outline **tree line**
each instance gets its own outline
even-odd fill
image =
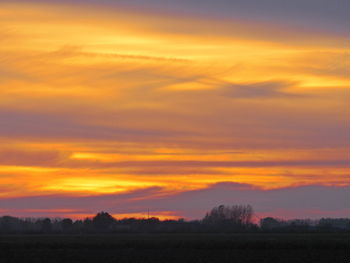
[[[73,220],[69,218],[20,218],[8,216],[0,217],[0,234],[22,233],[35,234],[77,234],[110,233],[201,233],[250,232],[350,232],[350,219],[346,218],[333,219],[329,218],[323,218],[319,220],[302,219],[288,220],[284,220],[271,217],[266,217],[257,222],[253,208],[249,205],[234,205],[230,206],[220,205],[207,212],[203,219],[187,221],[183,219],[173,220],[160,220],[156,217],[146,218],[132,218],[116,219],[106,212],[99,212],[94,217],[81,220]]]

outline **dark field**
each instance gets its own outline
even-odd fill
[[[189,262],[193,263],[200,262],[295,262],[350,262],[350,234],[119,234],[113,235],[61,236],[57,235],[51,236],[0,236],[0,262],[97,262],[134,262],[138,263],[149,262]]]

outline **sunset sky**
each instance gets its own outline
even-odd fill
[[[65,217],[84,218],[104,209],[117,217],[131,216],[142,217],[150,210],[151,215],[163,218],[201,218],[211,207],[222,204],[252,204],[259,217],[269,215],[287,218],[302,217],[350,217],[350,21],[348,0],[296,0],[292,1],[270,0],[118,0],[34,1],[0,1],[0,215]]]

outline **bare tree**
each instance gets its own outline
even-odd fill
[[[252,224],[252,220],[254,213],[252,206],[248,205],[235,205],[229,206],[221,205],[213,208],[210,212],[206,214],[205,219],[204,217],[203,222],[208,223],[218,224],[221,223],[229,223],[237,225],[247,225]]]

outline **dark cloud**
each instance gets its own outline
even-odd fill
[[[0,149],[0,165],[4,165],[27,166],[49,166],[57,164],[61,158],[61,154],[59,152],[51,151],[27,151],[10,149],[6,150],[7,149]]]
[[[69,167],[82,168],[82,167],[89,168],[164,168],[173,168],[178,169],[179,166],[184,169],[193,168],[225,168],[244,167],[248,168],[271,167],[332,167],[343,168],[350,167],[350,160],[309,160],[287,161],[195,161],[197,160],[189,161],[137,161],[115,162],[104,162],[80,160],[75,161],[68,161],[65,166]],[[163,170],[163,173],[167,174],[167,172]]]
[[[237,85],[233,84],[225,85],[222,91],[223,95],[234,98],[245,98],[249,99],[250,98],[254,99],[257,98],[262,99],[291,98],[296,98],[304,96],[302,95],[294,94],[286,91],[285,89],[291,87],[292,83],[280,82],[263,82],[261,83],[257,83],[242,85]]]
[[[197,190],[178,193],[166,194],[162,188],[151,188],[123,194],[92,196],[45,196],[10,198],[0,198],[0,207],[7,212],[17,215],[30,214],[30,210],[41,209],[44,214],[45,210],[64,209],[75,211],[84,211],[84,213],[93,214],[100,210],[104,210],[114,214],[121,213],[141,213],[147,211],[148,207],[153,213],[167,211],[174,212],[188,218],[201,218],[205,213],[209,209],[220,204],[250,204],[254,206],[258,215],[265,215],[306,218],[308,217],[317,218],[324,216],[330,216],[339,217],[344,216],[348,208],[348,201],[350,198],[350,187],[338,187],[313,185],[280,189],[276,190],[263,190],[255,188],[249,185],[229,183],[218,183],[206,189]],[[58,211],[55,215],[59,215]]]
[[[0,207],[3,209],[14,209],[18,210],[29,209],[83,209],[94,213],[96,209],[109,210],[112,212],[118,207],[124,210],[127,209],[127,203],[150,196],[154,196],[162,191],[162,189],[157,187],[153,187],[121,194],[105,195],[82,196],[64,195],[33,196],[27,197],[4,198],[0,199]],[[122,207],[123,203],[126,207]]]
[[[317,160],[291,160],[285,161],[281,160],[259,161],[212,161],[190,160],[171,160],[167,160],[127,161],[106,161],[75,159],[70,159],[67,153],[65,154],[53,151],[52,152],[44,151],[32,151],[0,150],[0,165],[39,166],[45,167],[78,168],[100,169],[113,168],[128,168],[133,170],[133,173],[142,175],[181,174],[228,174],[224,172],[219,172],[211,169],[220,168],[238,168],[242,167],[247,168],[288,167],[293,168],[300,167],[319,168],[323,167],[328,168],[332,167],[341,168],[350,168],[350,160],[346,159],[339,159],[327,160],[323,159]],[[164,169],[169,168],[170,170]]]
[[[297,167],[333,167],[331,166],[340,167],[350,167],[350,160],[299,160],[297,161],[135,161],[115,163],[109,165],[114,165],[118,167],[138,167],[142,166],[147,167],[205,167]]]
[[[216,0],[218,1],[204,0],[200,1],[200,3],[196,0],[181,0],[176,2],[169,0],[130,0],[126,2],[121,0],[79,0],[74,3],[82,4],[84,3],[116,5],[128,6],[133,8],[173,12],[189,14],[197,14],[221,18],[235,18],[260,21],[266,21],[281,24],[288,24],[305,28],[315,29],[313,30],[335,32],[348,35],[348,29],[350,25],[350,19],[347,12],[350,8],[350,3],[346,0],[336,0],[332,1],[326,0],[297,0],[291,1],[269,0]],[[42,2],[58,2],[73,3],[70,0],[51,0]],[[31,2],[37,2],[40,0],[31,0]]]
[[[113,140],[130,139],[142,138],[143,136],[148,137],[163,137],[167,132],[143,129],[131,129],[114,127],[95,126],[87,124],[82,124],[66,116],[60,116],[41,113],[28,113],[17,111],[10,111],[2,110],[0,113],[0,137],[13,137],[40,138],[45,139],[50,138],[73,139],[71,138],[80,139]]]
[[[228,183],[219,183],[207,189],[187,192],[162,201],[158,203],[164,207],[173,207],[174,210],[178,209],[186,211],[190,213],[191,209],[200,210],[204,211],[210,207],[220,204],[230,204],[234,203],[251,204],[255,207],[257,212],[262,214],[271,213],[269,214],[279,213],[284,210],[289,212],[295,216],[302,217],[316,217],[312,213],[313,210],[324,211],[324,216],[327,216],[327,211],[333,211],[340,216],[342,212],[348,208],[347,201],[350,196],[350,187],[334,187],[314,185],[273,190],[260,190],[248,185],[243,185]]]

